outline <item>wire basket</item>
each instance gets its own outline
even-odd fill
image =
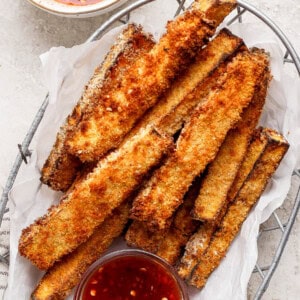
[[[262,224],[258,238],[259,239],[265,234],[276,231],[280,233],[280,238],[276,246],[276,251],[271,258],[271,263],[265,266],[261,266],[257,263],[253,273],[259,275],[260,281],[256,280],[255,294],[254,299],[261,299],[263,294],[267,289],[270,281],[277,267],[287,242],[298,212],[300,205],[300,170],[294,170],[293,175],[293,190],[296,191],[294,195],[290,195],[288,200],[293,202],[289,211],[289,215],[288,220],[283,220],[276,211],[272,213],[273,225],[269,226],[270,220]],[[48,95],[47,95],[36,115],[22,143],[18,145],[19,151],[9,175],[0,200],[0,226],[1,226],[4,214],[8,211],[7,206],[9,192],[13,186],[19,170],[23,162],[27,165],[27,160],[30,155],[29,146],[48,106]],[[242,0],[238,0],[238,5],[235,13],[227,22],[227,26],[235,22],[242,22],[243,15],[247,13],[261,20],[264,24],[270,28],[279,39],[285,49],[284,62],[293,65],[300,77],[300,59],[291,43],[278,26],[268,17],[253,6]],[[109,19],[105,22],[88,38],[86,42],[94,41],[103,36],[106,31],[114,25],[130,23],[131,12],[136,9],[154,1],[155,0],[138,0],[112,15]],[[178,5],[175,14],[177,15],[186,8],[186,0],[171,0],[177,2]],[[8,257],[9,253],[0,256],[0,263],[9,264]]]

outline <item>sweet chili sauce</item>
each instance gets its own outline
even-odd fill
[[[118,257],[103,264],[92,273],[85,285],[80,299],[85,300],[129,300],[133,299],[138,300],[180,300],[185,299],[183,296],[178,283],[170,271],[159,263],[143,256],[134,256],[130,256]]]
[[[55,0],[55,1],[66,4],[80,6],[88,5],[97,3],[103,1],[101,0]]]

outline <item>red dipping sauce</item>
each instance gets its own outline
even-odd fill
[[[111,254],[101,259],[97,265],[93,265],[92,270],[88,271],[78,288],[75,295],[75,300],[129,300],[133,299],[138,300],[184,300],[188,299],[183,284],[177,276],[172,268],[165,262],[159,258],[146,252],[137,250],[118,251],[117,254]]]
[[[103,1],[101,0],[55,0],[58,2],[71,5],[81,6],[93,4]]]

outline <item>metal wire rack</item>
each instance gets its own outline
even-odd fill
[[[268,286],[281,258],[300,207],[300,170],[294,170],[293,176],[298,179],[296,183],[296,193],[292,198],[293,204],[288,219],[284,223],[275,210],[272,215],[276,224],[268,227],[268,221],[262,224],[258,240],[266,233],[277,231],[281,233],[281,236],[271,263],[265,266],[261,266],[257,263],[252,274],[259,274],[261,280],[258,285],[254,298],[256,300],[261,299]],[[27,165],[27,160],[31,154],[29,146],[40,123],[47,108],[49,99],[47,94],[35,117],[22,143],[18,145],[19,153],[16,158],[3,191],[0,201],[0,228],[1,226],[4,214],[8,211],[7,205],[9,192],[13,186],[23,161]],[[227,22],[227,26],[235,22],[242,22],[243,15],[246,13],[254,15],[269,27],[279,39],[285,48],[284,62],[293,64],[300,77],[300,59],[291,43],[278,26],[269,18],[266,15],[250,4],[242,0],[238,0],[238,6],[236,10],[236,14]],[[138,8],[156,0],[138,0],[112,15],[109,19],[105,22],[88,38],[86,42],[97,40],[112,26],[120,23],[125,24],[130,22],[131,12]],[[175,0],[178,5],[175,16],[186,9],[186,0]],[[9,264],[9,253],[0,256],[0,263]]]

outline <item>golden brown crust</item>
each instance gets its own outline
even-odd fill
[[[137,247],[150,252],[155,253],[156,253],[162,240],[164,239],[166,232],[165,230],[152,232],[148,230],[147,225],[145,223],[134,220],[128,229],[125,236],[126,243],[130,246]]]
[[[82,276],[90,265],[99,258],[102,254],[110,245],[114,239],[121,234],[128,220],[129,210],[130,204],[127,202],[114,210],[111,216],[110,216],[97,228],[93,234],[85,243],[81,244],[78,248],[58,262],[47,271],[36,288],[31,297],[32,300],[63,300],[69,295],[71,291],[79,282]]]
[[[201,105],[196,108],[191,118],[182,131],[177,143],[177,149],[153,175],[144,189],[141,190],[133,203],[133,207],[131,211],[131,217],[138,220],[148,223],[149,228],[154,228],[165,229],[166,222],[181,203],[184,195],[187,190],[196,176],[202,173],[207,164],[211,162],[214,158],[229,129],[238,121],[243,110],[249,103],[258,84],[264,69],[265,65],[255,59],[257,53],[249,53],[245,51],[236,56],[231,63],[227,64],[226,71],[220,78],[218,89],[211,91],[206,101]]]
[[[214,234],[217,228],[220,224],[227,210],[229,204],[233,199],[228,197],[220,212],[216,218],[213,222],[208,222],[204,223],[194,235],[189,240],[186,245],[184,254],[181,260],[177,270],[179,274],[182,279],[187,280],[190,276],[192,271],[209,245]],[[263,133],[261,128],[255,131],[253,135],[252,141],[248,147],[246,155],[237,176],[239,176],[240,188],[243,183],[251,171],[255,163],[263,152],[267,144],[268,140],[267,136]]]
[[[200,224],[197,220],[193,220],[191,216],[191,211],[194,205],[195,200],[199,192],[200,184],[200,180],[201,179],[197,178],[185,196],[184,201],[175,213],[173,221],[169,229],[162,239],[156,254],[161,257],[168,261],[170,264],[175,265],[181,254],[183,248],[189,239],[192,234],[196,231]]]
[[[116,88],[121,79],[124,72],[141,54],[147,52],[153,47],[154,43],[151,37],[145,34],[140,27],[131,24],[120,35],[103,62],[95,71],[91,79],[85,89],[81,98],[67,119],[65,123],[57,134],[56,141],[41,171],[41,181],[50,187],[55,190],[66,191],[70,186],[75,178],[77,173],[83,165],[77,157],[67,152],[65,148],[65,144],[66,134],[73,131],[80,121],[83,114],[97,104],[98,99],[102,97],[107,90]]]
[[[223,69],[220,65],[235,53],[243,44],[242,40],[233,35],[228,30],[224,29],[207,46],[197,54],[196,60],[189,68],[189,69],[176,80],[171,87],[153,108],[149,112],[144,115],[142,119],[129,134],[127,138],[131,137],[148,124],[155,123],[158,128],[162,131],[172,135],[180,128],[186,119],[193,107],[197,105],[197,97],[194,95],[206,95],[216,82]],[[151,252],[156,253],[162,240],[165,240],[164,251],[168,251],[168,238],[165,230],[152,232],[148,229],[146,224],[135,220],[131,225],[128,230],[125,237],[128,245],[138,247]],[[194,224],[199,222],[192,221],[189,215],[192,208],[186,205],[189,201],[184,200],[184,207],[180,207],[177,212],[172,225],[179,228],[183,228],[186,236],[189,227],[192,233],[194,230]],[[161,116],[166,116],[161,120],[157,121]],[[187,96],[190,91],[194,91]],[[189,191],[189,195],[193,191]],[[172,253],[179,253],[175,251]]]
[[[254,132],[245,157],[239,169],[232,185],[228,193],[227,198],[227,202],[230,202],[234,200],[238,192],[242,186],[247,177],[250,173],[253,168],[255,163],[259,158],[263,152],[267,144],[267,138],[263,131],[261,127],[254,131]]]
[[[188,279],[192,271],[198,262],[203,253],[204,253],[209,245],[212,236],[215,230],[215,226],[205,224],[201,224],[197,232],[193,234],[187,242],[185,246],[185,250],[183,256],[181,257],[179,265],[177,267],[177,271],[180,277],[185,280]]]
[[[237,6],[237,1],[235,0],[204,0],[206,1],[200,0],[195,0],[192,5],[195,9],[199,9],[206,12],[206,17],[209,23],[210,22],[215,24],[219,24],[223,21],[224,17],[224,14],[227,15]],[[222,6],[222,10],[220,10],[220,6]]]
[[[237,52],[243,46],[243,41],[224,28],[205,48],[200,50],[197,54],[194,62],[173,82],[171,86],[160,98],[157,104],[148,111],[145,114],[127,136],[127,138],[132,136],[137,133],[140,128],[143,128],[149,124],[155,124],[164,132],[172,136],[180,129],[191,113],[192,109],[198,104],[199,100],[203,98],[208,94],[209,90],[213,88],[219,75],[223,73],[220,66]],[[195,94],[200,95],[201,92],[201,96],[195,97]]]
[[[199,192],[201,178],[197,177],[192,184],[188,191],[184,197],[184,201],[183,202],[177,210],[174,215],[174,218],[172,223],[172,227],[176,228],[181,233],[186,236],[190,235],[195,232],[200,223],[199,221],[193,219],[191,215],[191,211],[194,205],[195,200]]]
[[[168,231],[168,233],[164,239],[162,241],[156,254],[157,255],[166,260],[169,264],[174,265],[175,265],[177,261],[180,256],[182,250],[189,238],[188,236],[184,235],[183,235],[181,231],[174,227],[171,227]]]
[[[190,284],[200,288],[204,286],[208,277],[215,269],[219,264],[225,255],[231,243],[238,233],[244,221],[252,208],[264,190],[269,179],[275,171],[287,150],[288,148],[288,144],[282,136],[272,130],[268,129],[264,131],[267,135],[268,139],[268,144],[264,151],[264,152],[256,163],[253,169],[243,185],[236,198],[229,206],[227,212],[213,238],[207,250],[201,258],[198,264],[195,268],[189,281]]]
[[[250,104],[244,111],[242,114],[241,120],[237,123],[235,128],[231,129],[228,133],[216,157],[208,168],[207,174],[203,180],[199,195],[195,203],[195,206],[193,210],[193,217],[199,220],[211,222],[216,219],[226,201],[228,192],[235,178],[241,163],[246,153],[253,131],[257,125],[265,100],[270,77],[269,62],[268,57],[265,53],[257,54],[256,60],[257,59],[265,64],[265,71],[262,75],[261,82],[254,94]]]
[[[214,33],[218,22],[208,22],[208,18],[203,10],[193,9],[186,12],[178,17],[174,21],[170,21],[167,26],[167,32],[153,48],[150,52],[144,55],[131,66],[125,74],[117,90],[108,91],[107,94],[91,112],[86,114],[74,132],[68,136],[66,143],[69,152],[77,156],[83,161],[93,161],[104,155],[109,150],[118,146],[122,141],[125,135],[129,132],[136,122],[145,112],[157,102],[158,98],[170,85],[172,81],[182,67],[187,65],[195,55],[197,51]],[[216,11],[225,18],[227,11],[222,9],[225,4],[219,1],[215,1]]]
[[[168,137],[161,135],[150,127],[134,137],[116,151],[111,153],[104,159],[100,161],[97,166],[87,177],[74,187],[72,191],[66,195],[59,205],[52,207],[47,214],[39,219],[29,227],[23,230],[19,244],[19,248],[20,254],[28,258],[40,269],[47,269],[63,256],[69,253],[82,243],[86,241],[93,232],[96,227],[100,225],[109,214],[125,200],[142,181],[145,174],[153,167],[158,164],[164,155],[172,148],[173,144],[172,140]]]
[[[147,224],[134,220],[126,232],[125,239],[128,245],[133,246],[155,253],[169,261],[171,257],[174,262],[178,259],[181,252],[182,242],[188,239],[188,238],[197,228],[200,222],[193,220],[190,214],[199,190],[199,179],[197,179],[185,196],[185,199],[183,203],[178,209],[174,215],[171,226],[172,229],[155,231],[155,232],[148,230]],[[176,233],[178,239],[174,238]],[[178,245],[175,243],[178,242]]]

